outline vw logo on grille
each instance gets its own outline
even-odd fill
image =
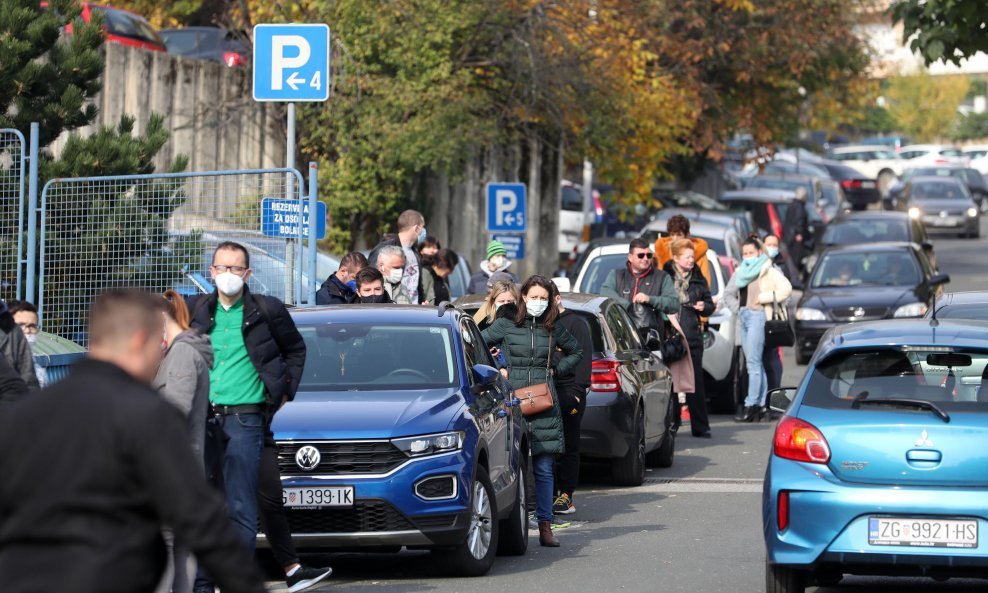
[[[852,315],[852,316],[857,317],[862,317],[866,314],[866,310],[864,308],[858,307],[853,310]]]
[[[305,471],[311,471],[317,467],[321,460],[321,455],[318,449],[312,446],[303,446],[296,452],[295,461],[300,468]]]

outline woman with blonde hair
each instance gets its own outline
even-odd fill
[[[206,424],[209,402],[209,372],[214,360],[213,350],[209,338],[190,328],[190,314],[182,296],[173,290],[168,290],[163,295],[166,302],[164,317],[164,344],[167,348],[152,385],[164,399],[177,408],[187,420],[191,446],[196,458],[204,468],[203,452],[206,435]],[[160,591],[171,591],[175,593],[191,592],[195,576],[195,562],[189,550],[175,544],[172,534],[166,528],[165,538],[172,560],[166,568]]]
[[[503,314],[513,317],[516,311],[515,307],[522,298],[515,283],[511,281],[499,281],[494,283],[481,307],[474,316],[474,320],[482,331],[492,325]],[[507,309],[502,310],[505,305],[510,305]]]

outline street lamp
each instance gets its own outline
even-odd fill
[[[800,174],[800,159],[801,149],[797,142],[800,140],[800,131],[801,125],[803,104],[807,93],[806,89],[802,86],[798,86],[798,93],[800,96],[800,101],[797,108],[797,135],[796,158],[796,174]]]

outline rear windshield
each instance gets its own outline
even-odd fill
[[[909,241],[907,221],[903,220],[888,221],[874,220],[864,220],[833,223],[827,226],[823,238],[823,242],[828,245],[856,244],[883,241]]]
[[[953,319],[981,320],[988,321],[988,303],[971,303],[969,304],[957,304],[947,305],[937,309],[936,318]]]
[[[578,288],[579,292],[594,294],[600,294],[601,288],[609,273],[623,267],[627,261],[628,257],[626,253],[605,255],[594,258],[588,263],[580,285]]]
[[[988,411],[988,380],[988,351],[945,347],[890,347],[838,352],[820,361],[811,372],[803,402],[814,407],[851,409],[854,398],[871,400],[890,399],[923,400],[935,403],[942,408],[970,411]],[[891,410],[895,407],[863,405],[859,409],[878,410]]]
[[[561,195],[561,204],[562,210],[580,212],[584,210],[583,203],[583,197],[579,189],[567,186],[562,188]]]
[[[110,34],[136,39],[156,44],[163,45],[163,41],[157,33],[146,21],[139,17],[123,11],[92,6],[92,10],[100,11],[104,16],[104,26]]]
[[[456,385],[456,369],[452,337],[449,327],[418,325],[388,325],[335,323],[330,325],[298,327],[308,349],[300,391],[386,391],[393,395],[395,391],[446,388]]]

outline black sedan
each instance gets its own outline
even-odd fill
[[[960,319],[988,321],[988,292],[982,291],[969,291],[943,294],[937,300],[935,306],[926,313],[926,318],[949,319]]]
[[[954,177],[914,177],[906,184],[900,202],[900,209],[906,210],[911,217],[921,220],[927,229],[956,231],[959,237],[976,238],[980,236],[979,209],[972,200],[967,187]]]
[[[881,242],[910,242],[920,246],[926,254],[935,270],[936,264],[934,248],[921,221],[910,217],[905,212],[887,211],[864,211],[844,214],[832,221],[826,228],[821,239],[817,244],[815,252],[808,264],[808,268],[812,268],[821,253],[834,246]]]
[[[919,245],[905,242],[885,242],[833,247],[824,252],[814,268],[807,288],[798,302],[795,314],[796,343],[795,348],[797,362],[804,365],[808,362],[825,332],[832,327],[846,323],[884,319],[922,317],[942,291],[942,286],[950,281],[948,275],[937,273]]]
[[[893,208],[897,200],[901,198],[905,187],[912,178],[925,176],[944,177],[952,177],[961,181],[968,189],[974,202],[978,206],[982,213],[988,213],[988,185],[983,175],[976,169],[954,165],[940,165],[936,166],[914,167],[905,171],[901,179],[890,186],[886,200]]]
[[[854,210],[865,210],[871,205],[881,202],[881,195],[876,181],[868,177],[856,169],[836,161],[823,161],[818,165],[825,168],[830,174],[831,178],[839,183],[844,192],[845,199]]]
[[[591,385],[581,429],[581,457],[586,460],[604,461],[611,464],[613,481],[621,485],[640,485],[644,481],[646,465],[668,467],[672,466],[675,446],[674,414],[678,400],[672,392],[671,377],[668,369],[657,356],[645,347],[623,307],[610,298],[587,294],[567,293],[563,295],[563,307],[580,315],[588,324],[594,344]],[[483,295],[470,295],[455,301],[457,306],[471,314],[475,313],[483,301]]]

